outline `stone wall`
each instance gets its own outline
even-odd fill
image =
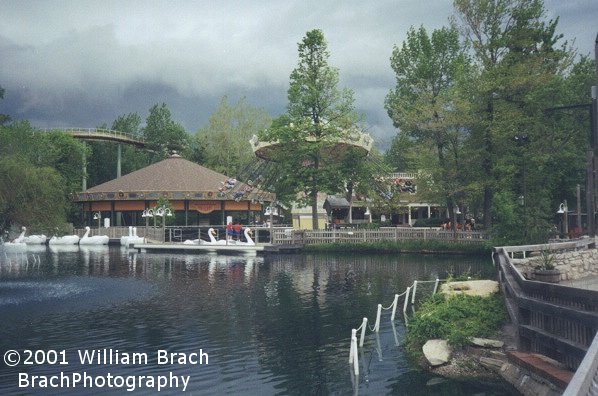
[[[555,265],[555,269],[559,270],[561,274],[561,280],[571,280],[580,279],[585,277],[598,275],[598,249],[571,251],[553,254],[554,258],[553,264]],[[537,255],[524,259],[513,259],[512,262],[517,269],[529,279],[533,279],[532,271],[538,265],[542,263],[542,257]]]

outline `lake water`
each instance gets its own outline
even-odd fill
[[[0,394],[123,394],[135,388],[134,394],[155,394],[161,385],[161,394],[190,394],[213,395],[383,395],[506,395],[512,392],[500,384],[450,381],[434,377],[412,366],[406,359],[402,345],[405,330],[401,315],[391,324],[389,311],[384,311],[378,336],[368,330],[364,347],[360,350],[360,375],[355,379],[348,363],[351,329],[359,327],[365,315],[373,326],[377,304],[391,305],[395,293],[401,293],[415,280],[429,280],[466,272],[492,278],[495,271],[488,259],[477,258],[394,255],[366,256],[286,255],[261,256],[185,255],[138,253],[115,247],[75,247],[66,252],[41,248],[17,256],[0,252],[0,352],[5,358],[0,364]],[[418,287],[422,293],[429,293],[430,284]]]

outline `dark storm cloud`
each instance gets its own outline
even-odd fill
[[[232,101],[244,95],[252,105],[266,108],[273,117],[285,111],[289,75],[297,61],[297,43],[309,29],[322,28],[328,41],[332,65],[339,68],[342,86],[355,90],[356,109],[365,115],[368,129],[383,146],[395,132],[383,106],[384,98],[395,82],[389,60],[393,45],[401,43],[409,27],[423,25],[430,31],[446,24],[453,8],[450,0],[381,0],[373,2],[355,1],[223,1],[219,2],[103,1],[36,1],[4,0],[0,5],[0,85],[6,89],[5,98],[0,104],[0,113],[10,114],[14,119],[28,119],[38,127],[110,125],[118,115],[136,111],[143,119],[154,103],[166,103],[176,119],[192,133],[204,125],[223,95],[227,95]],[[546,4],[551,16],[561,15],[560,30],[569,38],[575,37],[582,53],[590,53],[595,35],[598,2],[591,0],[561,2],[550,0]]]

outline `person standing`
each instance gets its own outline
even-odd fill
[[[236,222],[233,226],[233,230],[235,238],[235,240],[239,241],[240,239],[242,226],[238,223],[240,222]]]
[[[226,226],[226,237],[227,241],[231,241],[233,237],[233,227],[232,222],[228,222]]]

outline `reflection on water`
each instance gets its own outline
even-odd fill
[[[401,345],[405,329],[401,320],[391,323],[388,315],[383,318],[379,335],[368,334],[364,348],[360,350],[360,376],[354,379],[348,364],[349,340],[352,328],[358,327],[365,315],[373,324],[377,303],[387,305],[414,280],[444,278],[448,272],[493,276],[493,267],[482,259],[447,258],[398,255],[341,257],[306,255],[261,256],[138,254],[125,249],[89,246],[75,249],[54,248],[17,257],[0,257],[0,350],[44,349],[65,350],[70,364],[59,368],[50,365],[5,367],[0,371],[0,394],[18,392],[17,373],[25,371],[33,375],[55,375],[59,370],[69,373],[85,371],[100,375],[158,375],[170,372],[191,377],[187,392],[210,395],[233,394],[334,394],[487,395],[510,394],[495,384],[466,384],[435,379],[411,366],[405,359]],[[123,352],[144,352],[150,355],[149,365],[81,365],[76,358],[78,349],[93,350],[105,348],[117,349]],[[203,351],[209,353],[209,365],[158,365],[153,357],[158,349],[187,353]],[[61,389],[59,393],[123,393],[123,389]],[[141,388],[138,393],[155,393],[155,389]],[[173,388],[165,394],[180,392]],[[32,254],[38,255],[34,265]]]

